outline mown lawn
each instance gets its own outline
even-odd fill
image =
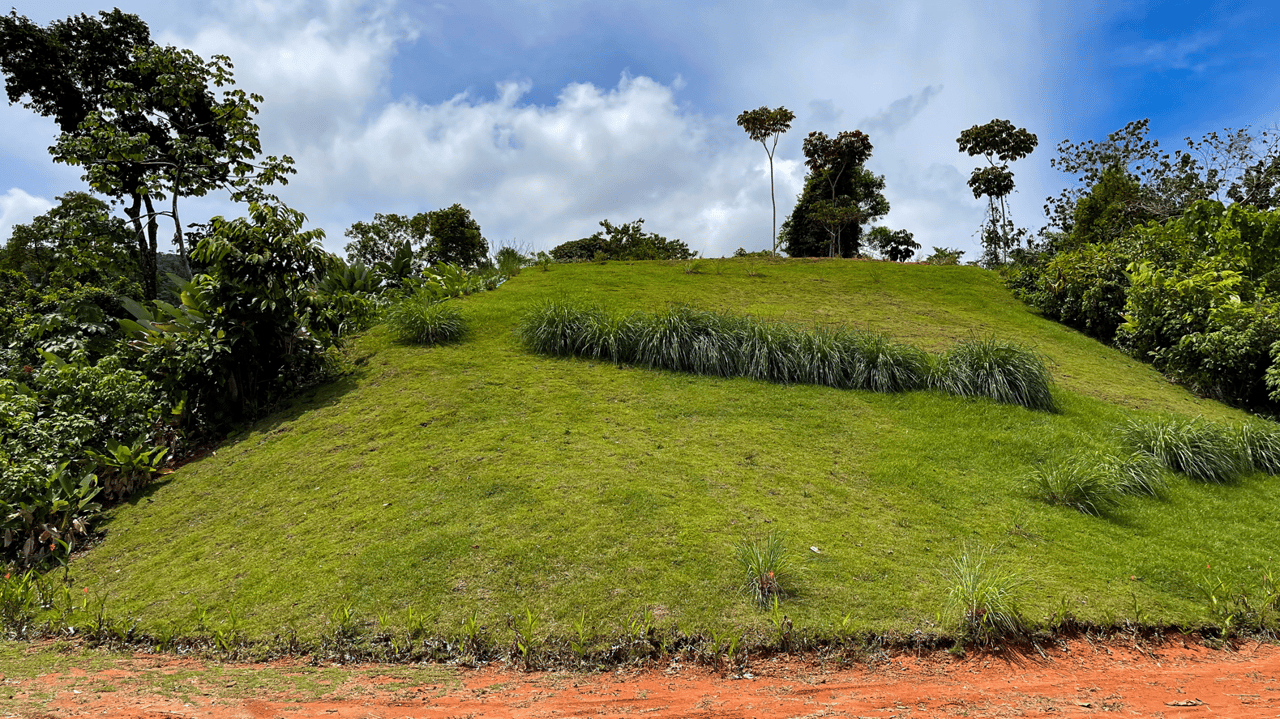
[[[329,631],[334,609],[349,606],[364,624],[404,625],[409,611],[430,616],[433,632],[453,635],[473,611],[491,628],[528,609],[540,618],[538,633],[564,636],[581,611],[600,633],[620,633],[629,615],[649,607],[660,625],[695,630],[766,630],[769,616],[740,593],[733,543],[779,531],[804,567],[782,608],[801,628],[893,631],[934,630],[946,597],[946,562],[967,546],[992,545],[1001,564],[1024,579],[1025,613],[1040,620],[1065,607],[1081,619],[1109,623],[1135,618],[1193,626],[1211,620],[1198,588],[1207,576],[1253,584],[1280,550],[1280,480],[1256,474],[1227,486],[1200,485],[1178,476],[1166,499],[1130,499],[1100,518],[1045,504],[1024,487],[1028,473],[1039,463],[1117,445],[1114,428],[1129,418],[1161,412],[1238,422],[1245,415],[1175,387],[1149,368],[1032,312],[1010,297],[993,273],[969,267],[905,266],[879,262],[707,260],[694,263],[607,263],[528,269],[498,290],[460,300],[474,330],[462,344],[430,348],[397,345],[378,327],[355,342],[356,372],[304,396],[110,514],[104,542],[72,563],[75,585],[107,600],[107,612],[140,619],[142,628],[191,623],[199,605],[218,618],[235,606],[245,631],[260,637],[291,627],[306,637]],[[808,325],[831,323],[882,331],[930,351],[975,333],[1029,343],[1051,360],[1062,412],[1053,414],[928,392],[893,395],[692,376],[529,354],[512,334],[521,312],[540,299],[581,297],[619,308],[654,309],[678,301]]]

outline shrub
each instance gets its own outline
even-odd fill
[[[785,585],[792,581],[794,570],[794,564],[785,546],[783,536],[772,531],[763,541],[742,540],[734,545],[740,570],[744,580],[742,588],[757,604],[764,606],[776,599],[786,598]]]
[[[395,338],[400,342],[430,345],[459,340],[466,331],[466,323],[457,302],[437,301],[428,293],[416,292],[411,296],[392,306],[387,312],[387,322]]]
[[[979,641],[987,641],[1021,632],[1024,624],[1016,603],[1015,595],[1023,582],[1012,573],[997,567],[992,563],[990,550],[983,548],[965,548],[958,557],[953,557],[943,573],[949,584],[946,611],[955,616],[965,637]]]
[[[554,301],[548,300],[539,304],[525,314],[517,329],[518,338],[526,348],[536,353],[554,356],[569,356],[584,354],[591,356],[591,352],[584,352],[583,348],[588,346],[587,338],[591,338],[593,342],[599,343],[600,339],[596,333],[601,325],[600,318],[604,313],[600,308],[583,306],[565,301]]]
[[[1116,496],[1123,488],[1119,479],[1104,471],[1094,463],[1082,461],[1074,461],[1067,463],[1051,463],[1037,467],[1030,476],[1029,487],[1034,493],[1049,504],[1071,508],[1085,514],[1098,515],[1107,508],[1116,504]]]
[[[1184,474],[1198,481],[1213,483],[1231,482],[1248,469],[1250,461],[1239,440],[1228,427],[1196,418],[1189,420],[1167,417],[1153,420],[1131,420],[1121,431],[1123,437],[1135,450],[1149,454],[1170,469]]]
[[[1032,409],[1054,411],[1056,407],[1051,390],[1052,380],[1041,358],[1032,349],[993,338],[971,338],[956,345],[932,368],[930,379],[938,389],[962,396],[988,397],[1002,403],[1018,405]]]

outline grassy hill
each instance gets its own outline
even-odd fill
[[[528,609],[541,619],[537,632],[564,635],[581,615],[600,632],[620,632],[628,616],[648,607],[659,624],[692,630],[765,629],[770,618],[742,594],[733,543],[780,531],[803,568],[782,607],[798,627],[909,632],[934,629],[948,589],[942,570],[965,546],[992,545],[999,564],[1022,579],[1025,613],[1041,620],[1063,609],[1089,621],[1209,622],[1199,587],[1210,579],[1253,584],[1278,553],[1280,481],[1257,473],[1231,485],[1206,485],[1173,476],[1167,498],[1131,498],[1101,517],[1047,505],[1024,486],[1036,465],[1117,445],[1116,425],[1159,412],[1236,422],[1245,415],[1175,387],[1145,365],[1033,313],[1009,296],[994,274],[971,267],[904,266],[878,262],[725,260],[688,263],[585,264],[526,270],[500,289],[460,300],[474,330],[463,344],[429,348],[396,345],[378,328],[356,341],[357,371],[307,395],[112,512],[104,542],[71,564],[76,584],[107,600],[108,613],[140,618],[142,629],[192,621],[201,606],[220,619],[233,607],[244,630],[261,637],[291,626],[305,636],[327,631],[341,608],[363,622],[401,626],[425,615],[432,631],[453,635],[472,612],[491,627]],[[512,332],[522,312],[539,300],[580,297],[618,308],[657,309],[676,301],[808,325],[831,323],[882,331],[930,351],[977,333],[1031,344],[1051,360],[1061,412],[1053,414],[925,391],[893,395],[694,376],[533,355],[519,347]]]

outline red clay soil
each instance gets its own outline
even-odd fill
[[[75,677],[79,686],[94,673],[77,671],[4,684],[5,694],[52,690],[39,705],[6,710],[0,696],[0,715],[127,717],[623,717],[1051,717],[1099,715],[1154,717],[1280,717],[1280,646],[1247,642],[1225,650],[1210,650],[1194,640],[1174,637],[1154,645],[1116,639],[1100,642],[1073,639],[1039,653],[971,653],[960,659],[943,652],[897,656],[845,665],[786,657],[752,661],[739,675],[724,675],[704,667],[667,666],[600,673],[526,673],[504,668],[465,670],[361,665],[343,671],[348,680],[317,700],[297,700],[285,695],[231,698],[213,693],[175,698],[144,684],[129,688],[121,679],[144,666],[152,674],[166,662],[189,669],[193,660],[146,657],[125,658],[98,674],[122,688],[110,691],[72,693],[59,688]],[[265,666],[288,671],[288,662]]]

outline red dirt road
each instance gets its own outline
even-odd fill
[[[1228,650],[1210,650],[1190,639],[1174,638],[1159,644],[1135,644],[1118,639],[1101,642],[1074,639],[1038,654],[972,653],[957,659],[944,652],[893,656],[881,661],[841,666],[787,657],[752,661],[739,677],[678,665],[598,674],[517,672],[508,668],[462,669],[369,665],[343,668],[321,695],[301,698],[274,687],[257,690],[250,696],[230,696],[217,688],[232,676],[226,671],[287,673],[303,664],[239,665],[201,665],[191,660],[144,656],[119,658],[111,669],[73,670],[21,680],[4,679],[0,716],[187,717],[389,717],[761,717],[1062,717],[1097,715],[1153,717],[1280,717],[1280,646],[1249,642]],[[192,675],[190,691],[180,696],[153,679],[182,671]],[[129,680],[146,674],[154,680],[130,684]],[[217,666],[217,676],[199,673]]]

